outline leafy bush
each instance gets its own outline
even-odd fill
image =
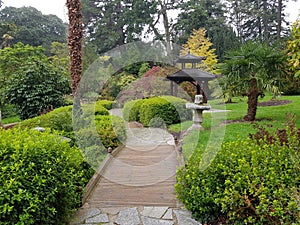
[[[124,120],[119,117],[115,116],[96,116],[95,118],[96,128],[101,141],[106,148],[110,147],[114,148],[120,145],[121,141],[125,140],[126,136],[126,129],[125,125]]]
[[[171,96],[162,96],[160,97],[155,97],[147,99],[133,100],[128,102],[124,105],[123,112],[123,118],[128,121],[134,121],[141,122],[145,126],[150,126],[159,127],[163,125],[168,125],[191,119],[193,113],[185,107],[186,101],[182,99]]]
[[[49,128],[53,130],[61,131],[62,133],[61,134],[69,138],[74,138],[72,120],[72,106],[64,106],[66,107],[61,107],[54,110],[46,114],[40,115],[40,116],[29,119],[22,121],[19,125],[19,127],[24,129],[25,128],[31,129],[37,127]]]
[[[97,103],[93,104],[91,104],[83,105],[83,111],[90,115],[94,112],[95,115],[109,115],[109,111],[101,104]]]
[[[127,121],[140,121],[140,108],[144,101],[143,99],[138,99],[140,100],[133,100],[126,103],[125,104],[123,108],[123,118]]]
[[[101,105],[108,110],[111,110],[113,106],[114,102],[115,101],[105,100],[99,100],[94,104],[99,105]]]
[[[80,206],[81,196],[81,189],[91,177],[93,171],[88,167],[77,148],[70,147],[68,143],[62,141],[58,135],[47,132],[40,132],[29,130],[12,129],[6,131],[0,130],[0,166],[1,170],[0,177],[0,224],[7,225],[22,225],[41,224],[48,225],[67,224],[68,217],[73,210]]]
[[[6,105],[3,105],[1,108],[1,114],[3,119],[6,118],[13,117],[17,116],[17,110],[15,106],[10,104]]]
[[[226,224],[298,224],[300,220],[299,212],[300,206],[295,197],[295,192],[299,191],[300,177],[299,178],[300,166],[300,160],[299,141],[296,134],[287,130],[287,134],[289,142],[287,146],[279,141],[268,144],[264,139],[258,142],[248,139],[225,143],[212,163],[206,170],[202,171],[198,168],[205,150],[197,149],[187,162],[186,168],[181,168],[177,173],[177,178],[176,191],[179,198],[198,220],[204,223],[212,224],[218,222]]]
[[[95,120],[97,131],[99,136],[92,135],[93,138],[97,138],[101,140],[106,148],[111,147],[116,147],[120,144],[120,140],[125,139],[126,135],[126,131],[124,122],[121,118],[113,116],[109,116],[108,110],[104,108],[101,104],[95,104],[95,109],[90,108],[96,112]],[[49,129],[60,131],[62,135],[63,135],[75,141],[72,120],[72,106],[66,106],[54,110],[48,113],[31,119],[25,120],[20,123],[19,127],[24,128],[34,128],[38,126],[45,128],[51,128]],[[88,143],[87,137],[91,129],[89,125],[89,118],[83,118],[86,124],[82,125],[82,131],[78,131],[78,135],[76,137],[76,141],[80,141],[81,146],[87,146],[87,141]],[[85,105],[82,107],[87,107],[88,111],[90,107],[94,107],[94,105]],[[104,148],[100,151],[104,153]],[[92,146],[94,144],[89,144],[88,146]],[[77,137],[81,135],[83,137]]]
[[[186,109],[185,105],[186,101],[172,96],[164,96],[160,97],[157,97],[146,99],[140,107],[139,114],[140,112],[140,122],[145,126],[156,126],[156,121],[158,121],[160,125],[163,120],[166,125],[168,125],[191,119],[192,115],[191,110]],[[154,120],[155,122],[151,124]]]
[[[10,103],[14,104],[18,109],[19,114],[21,119],[25,119],[34,117],[46,112],[52,108],[55,108],[64,105],[63,95],[69,93],[69,82],[67,78],[63,77],[55,67],[45,60],[41,60],[37,62],[32,62],[26,66],[24,66],[23,70],[18,72],[12,82],[7,92],[8,99]]]

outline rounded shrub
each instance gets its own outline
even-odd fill
[[[123,140],[125,140],[126,136],[126,127],[123,119],[119,117],[115,116],[96,116],[95,119],[96,129],[101,141],[106,148],[110,147],[114,148],[120,145]]]
[[[90,114],[94,113],[94,115],[109,115],[109,112],[103,105],[96,102],[95,104],[91,104],[83,105],[83,110],[86,114]]]
[[[86,184],[92,175],[93,171],[86,164],[79,150],[65,142],[56,134],[51,134],[48,132],[40,132],[23,129],[14,129],[5,131],[0,130],[0,166],[1,170],[0,177],[0,224],[9,225],[23,225],[40,224],[49,225],[66,224],[72,211],[80,206],[81,198],[81,190]]]
[[[145,100],[144,99],[140,99],[138,100],[133,100],[126,103],[125,104],[123,108],[123,118],[127,121],[135,121],[139,122],[140,120],[140,108],[142,104],[143,104]]]
[[[140,112],[140,122],[145,126],[151,126],[151,121],[163,121],[167,125],[178,123],[192,118],[192,111],[185,108],[186,101],[182,99],[171,96],[162,96],[160,97],[155,97],[144,100],[143,104],[140,107],[139,114]],[[153,119],[158,118],[160,119]]]
[[[99,100],[94,104],[99,105],[101,105],[108,110],[111,110],[113,106],[114,102],[115,101],[105,100]]]
[[[189,159],[185,168],[181,168],[177,173],[177,178],[176,191],[179,198],[200,222],[210,224],[220,223],[227,224],[298,224],[300,220],[300,203],[295,193],[299,193],[300,175],[300,161],[299,140],[297,140],[297,136],[289,135],[289,141],[288,145],[278,141],[272,144],[268,144],[262,140],[258,143],[250,139],[244,140],[239,140],[223,144],[222,148],[212,163],[206,170],[202,171],[199,168],[204,150],[197,149]]]

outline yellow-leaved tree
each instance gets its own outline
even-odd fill
[[[206,59],[202,61],[203,63],[199,65],[199,69],[201,69],[211,73],[215,72],[214,67],[217,63],[218,61],[217,56],[215,53],[215,49],[211,47],[213,45],[210,41],[210,39],[206,37],[206,30],[203,28],[201,28],[196,30],[194,29],[192,34],[191,35],[188,39],[186,44],[184,44],[180,54],[185,56],[189,52],[194,55],[201,57],[206,57]]]

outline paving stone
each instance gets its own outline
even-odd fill
[[[69,224],[74,225],[78,225],[83,224],[85,220],[91,217],[93,217],[100,214],[102,212],[99,209],[95,208],[83,208],[79,210],[78,210],[71,223]]]
[[[144,209],[141,214],[146,217],[158,218],[158,219],[162,218],[162,217],[166,212],[168,209],[168,207],[144,207]]]
[[[184,210],[174,210],[174,213],[177,219],[178,225],[200,225],[202,224],[192,218],[191,217],[191,213],[188,212]]]
[[[101,212],[99,209],[95,208],[89,208],[91,209],[87,209],[85,213],[85,218],[90,218],[100,214]]]
[[[167,211],[162,218],[163,219],[169,220],[173,220],[173,210],[172,209],[168,209]]]
[[[169,221],[160,219],[152,218],[142,216],[142,219],[143,225],[174,225],[174,222],[173,221]]]
[[[140,223],[140,221],[138,213],[137,208],[130,208],[120,211],[120,212],[116,221],[115,222],[116,224],[121,225],[139,225]]]
[[[89,217],[86,221],[86,223],[92,223],[96,224],[101,223],[108,223],[109,221],[108,215],[106,214],[101,214],[94,217],[90,218]]]

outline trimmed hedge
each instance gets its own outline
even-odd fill
[[[202,171],[198,168],[205,150],[197,149],[187,163],[186,168],[181,168],[177,173],[177,179],[176,190],[178,197],[200,222],[210,224],[215,224],[219,222],[223,224],[299,224],[300,218],[300,203],[299,198],[300,176],[300,157],[299,140],[297,140],[297,135],[288,135],[289,144],[283,144],[279,141],[269,144],[261,139],[258,144],[255,140],[238,140],[234,142],[225,143],[212,163],[206,170]]]
[[[79,148],[71,147],[56,134],[51,134],[48,132],[40,132],[29,130],[12,129],[6,131],[0,130],[0,166],[1,170],[0,177],[0,224],[5,225],[23,225],[40,224],[49,225],[66,224],[73,210],[79,207],[81,202],[81,190],[86,184],[94,172],[88,167],[80,153]]]
[[[125,104],[123,108],[123,118],[127,121],[140,121],[140,110],[141,106],[144,102],[144,99],[141,99],[137,100],[133,100],[126,103]]]
[[[115,101],[105,100],[99,100],[94,104],[99,105],[101,105],[108,110],[111,110],[113,106],[114,102]]]
[[[88,107],[83,110],[90,116],[90,110],[95,110],[95,118],[96,130],[89,125],[91,117],[86,117],[80,120],[82,127],[80,130],[76,131],[76,138],[73,130],[72,117],[72,106],[62,107],[54,110],[46,114],[30,119],[21,122],[19,126],[23,129],[31,129],[38,126],[45,128],[48,128],[59,131],[62,135],[72,139],[71,144],[75,144],[81,148],[86,159],[93,166],[98,166],[107,152],[107,148],[110,147],[115,148],[126,138],[126,129],[124,121],[118,117],[108,115],[109,111],[103,107],[101,103],[104,102],[108,108],[111,101],[106,101],[100,100],[95,105],[85,105],[82,107]],[[95,106],[95,109],[91,108]]]
[[[159,97],[155,97],[147,99],[137,100],[131,101],[125,104],[123,111],[124,118],[130,121],[136,121],[141,123],[145,126],[150,126],[159,127],[163,125],[168,125],[191,119],[192,117],[192,111],[185,108],[186,101],[182,99],[171,96],[161,96]]]

